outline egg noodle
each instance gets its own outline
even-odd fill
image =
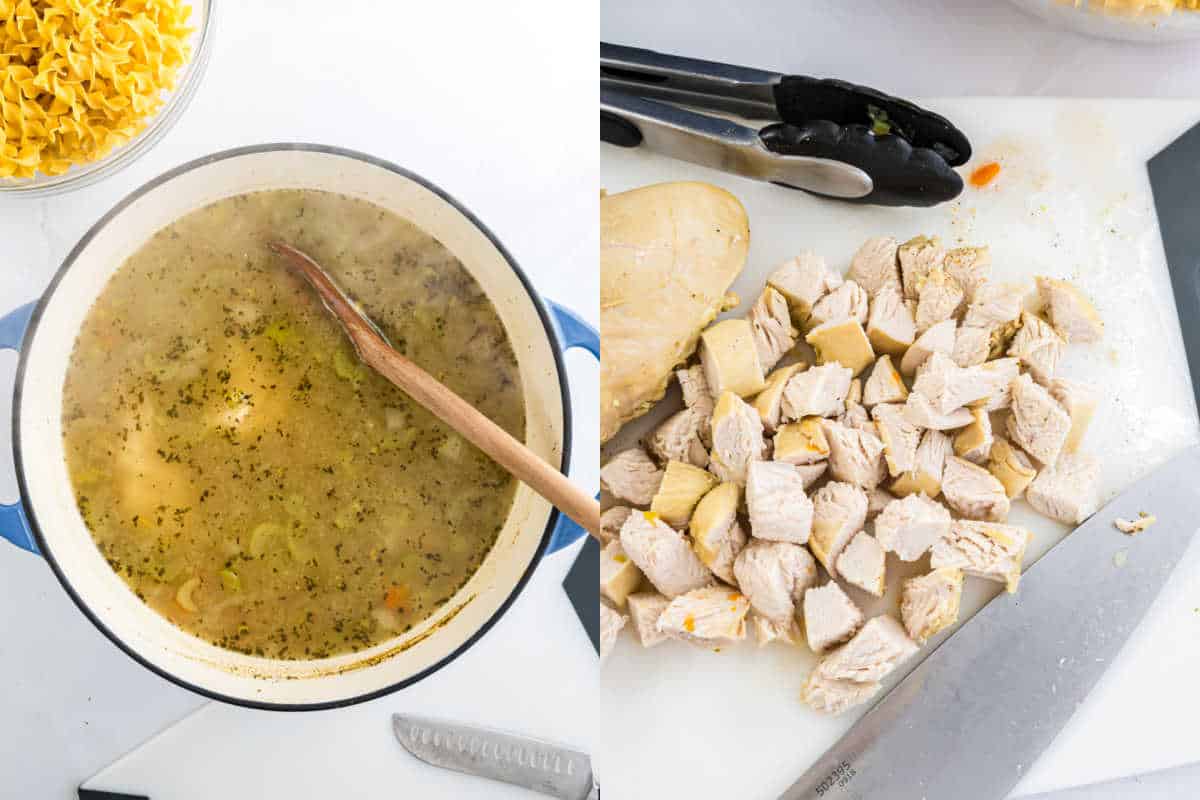
[[[135,137],[162,106],[165,92],[174,87],[178,71],[190,58],[188,18],[192,9],[177,0],[0,0],[0,179],[29,178],[38,173],[60,175],[77,163],[96,160]]]

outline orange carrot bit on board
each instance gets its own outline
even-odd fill
[[[971,184],[978,188],[983,188],[993,181],[1000,172],[1000,165],[995,162],[990,162],[980,166],[971,173],[970,180]]]
[[[410,591],[408,585],[393,585],[388,588],[385,594],[384,604],[389,609],[394,611],[402,608],[408,601],[410,597]]]

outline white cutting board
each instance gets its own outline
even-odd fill
[[[602,146],[602,184],[610,193],[665,180],[702,179],[729,189],[743,201],[749,213],[752,241],[746,268],[734,287],[744,302],[733,314],[744,314],[774,267],[803,248],[814,249],[843,271],[863,238],[886,233],[902,240],[918,233],[939,234],[947,244],[990,244],[997,280],[1029,279],[1037,273],[1070,278],[1094,298],[1108,325],[1105,341],[1091,348],[1071,347],[1060,372],[1105,386],[1109,399],[1098,413],[1085,446],[1103,460],[1103,492],[1110,497],[1200,434],[1145,166],[1145,160],[1200,118],[1200,102],[976,98],[926,102],[956,122],[970,136],[976,154],[967,169],[994,159],[1002,163],[1001,175],[985,190],[968,187],[958,201],[932,209],[884,209],[835,203],[633,150]],[[858,713],[831,719],[810,712],[798,702],[799,689],[814,659],[806,649],[774,645],[760,650],[748,642],[714,654],[675,641],[645,651],[626,633],[601,674],[600,763],[612,765],[602,777],[610,798],[774,798],[849,727]],[[1057,741],[1029,771],[1015,795],[1067,787],[1200,760],[1200,737],[1195,736],[1195,713],[1200,704],[1200,547],[1194,545],[1133,638]],[[1035,515],[1021,502],[1010,519],[1027,522],[1036,534],[1030,562],[1061,536],[1065,529]],[[977,610],[995,591],[971,579],[963,601],[964,616]],[[651,427],[643,421],[626,427],[612,449],[627,445]],[[875,607],[879,611],[897,607],[893,596]],[[678,404],[674,389],[665,403]]]

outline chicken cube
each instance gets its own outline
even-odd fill
[[[1025,287],[1019,284],[999,283],[988,282],[977,288],[962,321],[963,326],[982,328],[991,330],[1000,328],[1017,320],[1022,310]]]
[[[908,562],[916,561],[932,548],[937,541],[949,533],[952,520],[950,513],[942,504],[922,493],[910,494],[887,505],[875,520],[875,536],[883,550],[894,553],[902,560]]]
[[[711,446],[711,419],[715,404],[715,398],[710,392],[706,376],[700,363],[687,368],[675,370],[675,376],[680,388],[685,408],[693,410],[701,421],[700,437],[706,448]]]
[[[877,540],[864,531],[860,531],[850,541],[839,556],[837,561],[838,571],[842,579],[876,597],[881,597],[886,589],[885,578],[885,552]]]
[[[731,391],[741,397],[753,396],[764,388],[764,373],[750,321],[743,319],[726,319],[711,326],[702,333],[699,352],[702,366],[712,397],[720,397],[725,391]]]
[[[855,282],[848,280],[820,300],[813,306],[809,320],[809,327],[815,327],[828,322],[853,319],[864,325],[868,323],[869,301],[867,293]]]
[[[1065,343],[1049,323],[1034,315],[1027,312],[1021,312],[1021,326],[1014,336],[1007,351],[1008,355],[1019,359],[1023,367],[1037,380],[1042,383],[1049,383],[1065,348]]]
[[[797,609],[807,590],[817,583],[817,570],[815,561],[804,546],[783,542],[774,542],[755,539],[739,555],[734,564],[734,571],[739,588],[748,598],[754,611],[764,618],[780,624],[785,624],[794,621]]]
[[[956,326],[954,320],[945,320],[931,326],[921,334],[905,352],[900,362],[900,370],[902,374],[912,376],[934,352],[950,356],[956,345]]]
[[[941,431],[931,429],[924,432],[916,456],[916,467],[912,471],[898,477],[891,485],[890,491],[897,496],[905,496],[915,493],[923,492],[930,497],[935,497],[940,493],[945,461],[951,449],[951,443],[949,437]]]
[[[887,469],[884,459],[884,444],[876,433],[868,429],[851,428],[833,420],[821,420],[821,426],[829,443],[830,453],[828,461],[831,476],[838,481],[843,481],[867,489],[874,488],[884,479]]]
[[[646,648],[654,647],[669,638],[658,629],[658,620],[671,601],[657,592],[640,592],[629,595],[627,599],[627,611],[635,634],[642,646]]]
[[[966,574],[1006,584],[1007,592],[1015,593],[1020,579],[1023,556],[1030,537],[1029,531],[1019,526],[971,520],[956,520],[951,527],[950,533],[934,545],[930,562],[932,569],[959,568]]]
[[[821,417],[806,417],[799,421],[781,426],[774,436],[774,460],[795,465],[813,464],[828,458],[830,451],[829,444],[821,425]]]
[[[1020,364],[1018,359],[1009,357],[991,360],[977,367],[992,388],[983,405],[984,410],[990,412],[1009,408],[1011,404],[1011,385],[1020,373]]]
[[[998,522],[1006,519],[1010,508],[1010,502],[1002,483],[986,469],[959,457],[951,456],[946,461],[942,478],[942,493],[948,505],[960,515],[969,519]]]
[[[815,654],[820,655],[850,639],[863,625],[864,617],[861,611],[836,581],[831,581],[822,586],[809,588],[804,592],[803,605],[803,614],[808,645]]]
[[[642,448],[634,447],[617,454],[600,469],[601,484],[613,497],[626,501],[636,506],[646,506],[650,504],[663,478],[663,472]]]
[[[829,269],[822,257],[809,251],[802,251],[799,255],[780,266],[767,278],[767,284],[775,289],[784,296],[798,321],[804,322],[811,313],[814,305],[823,297],[843,284],[843,278],[840,274]]]
[[[810,464],[803,464],[795,465],[796,472],[800,475],[806,490],[810,489],[825,473],[828,467],[828,461],[823,461]]]
[[[955,332],[954,346],[950,356],[956,365],[963,368],[981,365],[987,361],[990,355],[992,331],[990,329],[962,325]]]
[[[836,560],[852,537],[864,527],[868,503],[866,493],[861,487],[838,481],[831,481],[812,494],[813,511],[812,530],[809,542],[810,550],[832,577],[837,577]]]
[[[754,632],[757,645],[762,647],[775,641],[780,641],[786,644],[795,645],[802,641],[803,635],[796,620],[792,619],[785,622],[777,622],[757,614],[752,607],[749,617],[750,626]]]
[[[659,617],[657,624],[658,630],[669,637],[701,645],[719,644],[745,639],[745,620],[750,608],[749,600],[739,592],[726,586],[714,585],[693,590],[673,598]]]
[[[991,448],[986,467],[1002,484],[1008,497],[1012,499],[1019,497],[1036,475],[1037,471],[1028,456],[1002,437],[997,437]]]
[[[869,683],[882,680],[902,662],[916,653],[919,647],[910,638],[901,623],[889,614],[870,618],[847,643],[826,655],[817,665],[816,670],[827,679]]]
[[[749,466],[746,487],[746,499],[752,535],[758,539],[803,544],[809,540],[813,522],[813,505],[805,493],[803,480],[793,465],[777,461],[755,461]]]
[[[860,322],[854,319],[841,319],[821,324],[811,330],[807,335],[805,341],[814,349],[818,364],[837,363],[850,369],[853,375],[857,375],[874,361],[874,352]]]
[[[884,489],[878,487],[868,492],[868,498],[867,521],[873,520],[886,508],[888,504],[896,500],[896,496]]]
[[[908,390],[900,374],[894,367],[890,355],[881,355],[864,385],[862,402],[866,407],[871,407],[881,403],[902,403],[908,396]]]
[[[864,406],[848,403],[845,412],[834,420],[839,424],[850,429],[877,435],[877,430],[874,423],[871,419],[868,411]]]
[[[1068,282],[1039,276],[1036,280],[1038,293],[1047,310],[1051,322],[1062,338],[1071,343],[1090,343],[1098,341],[1103,337],[1104,325],[1102,319],[1092,303],[1074,286]]]
[[[858,283],[868,294],[873,296],[889,285],[900,286],[900,277],[897,258],[897,242],[893,237],[886,236],[872,238],[865,241],[852,257],[849,269],[846,277]]]
[[[847,407],[854,405],[861,405],[862,399],[862,381],[859,377],[851,380],[846,399],[846,403]]]
[[[919,297],[915,317],[915,323],[917,334],[923,333],[935,324],[954,318],[963,301],[964,294],[963,290],[954,279],[949,277],[943,269],[935,269],[929,273],[919,291]]]
[[[733,568],[736,557],[746,545],[747,537],[736,517],[740,494],[740,488],[735,483],[723,483],[707,493],[699,502],[691,519],[688,530],[696,553],[702,562],[720,579],[731,584],[736,584]]]
[[[626,506],[617,505],[609,508],[601,513],[601,545],[605,546],[610,542],[618,539],[621,528],[634,510]]]
[[[951,358],[940,353],[933,353],[918,371],[913,386],[913,393],[924,395],[931,403],[934,410],[941,414],[949,414],[962,407],[990,397],[1003,385],[999,375],[980,366],[960,368]]]
[[[867,334],[871,344],[877,352],[901,357],[912,345],[917,335],[917,328],[913,312],[903,298],[898,282],[887,284],[872,295],[867,326]]]
[[[946,254],[943,263],[944,271],[962,287],[967,301],[971,301],[977,289],[989,281],[991,268],[991,257],[988,247],[960,247],[949,250]]]
[[[706,424],[711,425],[711,420],[705,420],[697,408],[685,408],[672,415],[655,429],[646,444],[651,453],[663,462],[683,462],[701,469],[707,466],[709,458],[708,451],[703,441],[702,430]]]
[[[619,613],[601,602],[599,613],[600,623],[599,627],[600,661],[602,666],[614,648],[620,632],[625,625],[627,620],[626,616]]]
[[[885,403],[874,406],[872,413],[877,429],[878,436],[884,447],[884,455],[889,473],[894,477],[913,470],[916,465],[916,453],[922,437],[922,429],[912,424],[905,415],[903,405],[898,403],[892,404]]]
[[[672,597],[711,584],[712,574],[695,553],[686,538],[657,517],[653,512],[635,512],[630,515],[620,532],[620,544],[626,554],[660,593]]]
[[[1086,384],[1065,379],[1055,379],[1047,386],[1051,395],[1069,415],[1071,423],[1069,432],[1064,443],[1063,452],[1072,453],[1077,450],[1091,422],[1098,404],[1096,391]]]
[[[787,302],[783,295],[772,287],[767,286],[753,305],[749,314],[754,341],[759,357],[761,367],[765,371],[771,370],[788,351],[796,344],[797,330],[792,326]]]
[[[936,569],[925,575],[908,579],[902,584],[900,612],[905,628],[911,638],[919,644],[925,643],[928,639],[957,621],[964,579],[962,570],[954,568]]]
[[[836,363],[829,363],[794,374],[787,382],[783,391],[782,410],[782,420],[789,421],[809,416],[833,417],[843,413],[853,374],[852,370]]]
[[[618,609],[625,606],[628,595],[638,588],[642,580],[642,574],[625,553],[619,541],[614,540],[602,549],[600,561],[600,594]]]
[[[762,420],[765,431],[773,434],[781,424],[784,390],[789,380],[797,373],[807,368],[805,363],[796,363],[790,365],[777,368],[767,376],[765,388],[755,398],[753,404]]]
[[[1046,389],[1039,385],[1028,375],[1022,374],[1012,381],[1010,390],[1011,398],[1011,412],[1006,421],[1006,427],[1009,437],[1028,454],[1044,465],[1054,464],[1062,451],[1071,429],[1071,418]]]
[[[945,254],[937,237],[931,238],[921,235],[907,241],[898,247],[897,253],[905,297],[918,299],[921,288],[930,272],[941,268],[944,262]]]
[[[942,413],[935,408],[933,402],[923,394],[914,391],[910,393],[904,404],[904,413],[907,420],[915,426],[922,428],[941,431],[957,429],[969,424],[972,418],[969,409],[962,407],[957,408],[948,413]]]
[[[988,412],[981,406],[974,406],[970,408],[972,416],[972,422],[958,431],[953,440],[953,446],[956,455],[973,463],[983,465],[987,462],[994,440],[990,416]]]
[[[1099,463],[1091,455],[1077,454],[1064,454],[1053,466],[1044,467],[1026,489],[1026,499],[1035,510],[1043,515],[1071,525],[1079,524],[1097,510],[1099,503],[1098,491]]]
[[[721,481],[732,481],[741,485],[745,484],[747,467],[751,462],[765,458],[765,446],[763,424],[757,411],[732,392],[726,392],[718,399],[712,421],[713,450],[710,454],[709,468]]]
[[[804,703],[817,712],[830,715],[837,715],[855,706],[865,703],[879,691],[881,684],[877,682],[858,683],[860,682],[827,679],[814,669],[810,674],[801,690],[801,698]]]
[[[650,510],[671,526],[682,527],[687,524],[697,503],[717,484],[716,478],[708,471],[683,462],[672,461],[667,464],[659,489],[652,499]]]

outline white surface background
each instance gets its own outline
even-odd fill
[[[595,70],[596,8],[544,0],[500,4],[396,3],[344,0],[337,2],[223,1],[212,62],[199,94],[177,127],[144,159],[115,177],[74,194],[46,200],[0,201],[0,313],[36,297],[73,244],[98,217],[132,189],[181,162],[228,147],[286,139],[353,147],[396,162],[439,184],[476,213],[497,234],[543,294],[598,322]],[[390,734],[389,713],[406,708],[519,731],[588,747],[596,658],[559,585],[579,546],[548,558],[509,613],[466,656],[409,690],[347,711],[284,715],[213,706],[154,743],[157,757],[133,757],[115,772],[128,786],[162,797],[311,797],[327,779],[347,797],[407,789],[419,797],[505,797],[491,785],[440,773],[404,756]],[[204,702],[157,677],[125,657],[79,613],[41,560],[0,541],[0,798],[69,798],[80,782]],[[597,369],[591,356],[577,350],[569,356],[577,430],[572,475],[583,486],[597,485]],[[0,499],[10,503],[16,495],[9,450],[10,391],[0,389]],[[10,386],[15,357],[0,355],[0,386]]]

